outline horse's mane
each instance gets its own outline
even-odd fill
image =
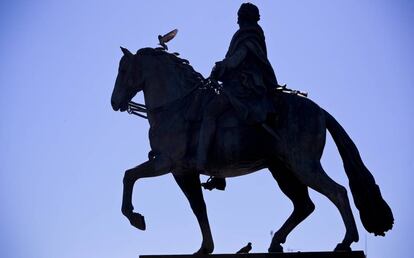
[[[191,66],[188,60],[179,57],[175,54],[170,53],[162,49],[158,48],[147,48],[143,48],[137,51],[136,56],[150,56],[158,59],[164,64],[170,64],[174,65],[175,69],[178,69],[177,74],[181,75],[182,77],[187,83],[192,84],[199,83],[203,81],[204,77]]]

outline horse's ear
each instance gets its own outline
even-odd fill
[[[129,57],[133,55],[129,50],[121,46],[122,47],[120,47],[124,55]]]

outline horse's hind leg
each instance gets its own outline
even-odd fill
[[[315,162],[303,163],[298,167],[293,170],[298,179],[304,184],[324,195],[335,204],[340,213],[346,228],[346,233],[342,242],[337,245],[335,251],[351,251],[350,245],[354,242],[358,242],[359,238],[357,229],[348,198],[346,188],[332,180],[324,171],[319,161]]]
[[[281,244],[285,243],[287,237],[290,232],[300,223],[307,217],[312,213],[315,207],[313,203],[309,197],[307,186],[303,184],[294,176],[292,172],[287,169],[282,167],[278,169],[273,168],[269,168],[273,176],[276,180],[280,188],[284,194],[289,197],[293,204],[294,208],[292,213],[278,231],[274,235],[270,246],[268,250],[270,252],[282,252],[283,250]]]
[[[189,173],[186,175],[174,175],[175,180],[187,198],[194,213],[198,221],[201,231],[203,240],[201,247],[195,254],[211,254],[214,249],[214,245],[207,214],[206,206],[203,197],[199,175],[194,173]]]

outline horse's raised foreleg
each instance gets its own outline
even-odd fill
[[[281,244],[285,243],[287,237],[290,232],[300,223],[307,217],[312,213],[315,207],[309,196],[308,190],[307,186],[303,184],[294,176],[292,172],[282,166],[277,168],[270,167],[269,169],[276,180],[280,188],[285,195],[292,201],[294,208],[293,212],[282,226],[274,235],[270,246],[268,250],[270,252],[284,252]]]
[[[200,181],[199,174],[189,174],[187,175],[174,175],[175,180],[187,198],[194,213],[198,221],[201,230],[202,236],[202,244],[199,250],[194,254],[211,254],[214,249],[214,244],[212,236],[208,219],[206,207],[203,196]]]
[[[315,161],[313,162],[303,162],[293,170],[297,178],[304,184],[324,195],[331,201],[333,202],[338,209],[340,213],[346,228],[346,233],[342,242],[337,245],[334,251],[351,251],[350,245],[354,242],[358,242],[359,238],[357,229],[348,198],[346,188],[333,181],[324,171],[319,161]]]
[[[123,193],[122,206],[121,210],[123,214],[127,217],[131,224],[138,229],[145,230],[146,227],[144,217],[138,213],[133,212],[132,198],[133,188],[136,181],[141,178],[161,176],[162,175],[169,173],[170,168],[170,164],[167,160],[160,158],[155,158],[126,171],[123,180]]]

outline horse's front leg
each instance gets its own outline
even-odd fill
[[[202,236],[202,244],[199,250],[194,254],[211,254],[214,249],[214,244],[211,232],[207,214],[206,206],[203,197],[199,175],[197,174],[191,174],[190,170],[188,175],[174,175],[175,180],[182,190],[187,198],[194,213],[198,221],[201,230]]]
[[[126,171],[123,180],[123,193],[122,206],[121,211],[128,219],[133,226],[141,230],[145,230],[146,227],[144,218],[141,214],[133,212],[132,198],[133,188],[136,181],[141,178],[161,176],[170,172],[170,163],[167,159],[163,159],[159,157],[145,162],[133,168]]]

